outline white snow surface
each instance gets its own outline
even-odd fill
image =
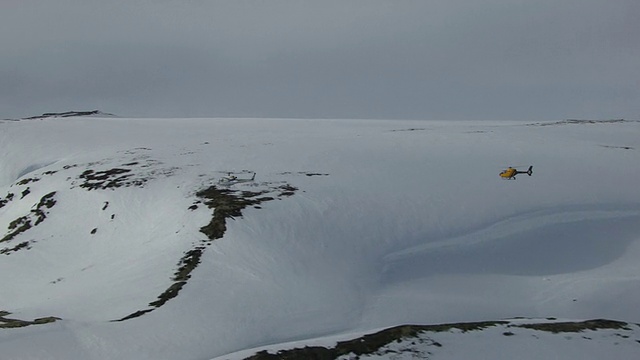
[[[10,232],[11,222],[34,211],[43,196],[55,191],[56,203],[41,223],[0,244],[0,298],[0,310],[12,313],[6,317],[28,320],[50,316],[62,319],[53,323],[0,330],[0,359],[194,359],[233,358],[232,353],[290,342],[300,347],[322,337],[337,340],[401,324],[430,324],[523,317],[577,319],[605,318],[640,323],[640,122],[552,122],[353,120],[55,118],[0,122],[0,200],[15,194],[0,210],[0,239]],[[198,200],[195,194],[230,172],[242,175],[257,172],[255,183],[234,184],[230,189],[256,191],[272,185],[288,184],[298,189],[293,195],[244,209],[241,217],[228,220],[226,234],[205,248],[200,263],[178,295],[150,313],[122,322],[113,321],[145,308],[172,284],[181,256],[207,238],[199,229],[211,220],[212,210],[200,204],[195,211],[188,208]],[[445,345],[433,358],[544,358],[518,355],[540,345],[559,358],[639,358],[640,343],[631,341],[617,347],[613,341],[599,343],[603,350],[581,338],[568,347],[565,335],[504,336],[500,329],[473,336],[437,340]],[[89,190],[80,187],[80,174],[89,169],[98,171],[130,167],[134,178],[146,180],[142,186]],[[502,180],[497,174],[509,165],[523,170],[533,164],[533,175],[520,174],[515,181]],[[26,241],[29,248],[9,250]]]

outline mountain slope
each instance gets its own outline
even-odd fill
[[[3,358],[37,357],[106,359],[119,358],[211,358],[240,350],[331,335],[362,333],[399,324],[427,324],[492,320],[519,317],[576,319],[607,318],[640,323],[635,307],[640,296],[638,257],[640,253],[640,197],[635,184],[639,171],[640,123],[631,121],[550,123],[239,119],[138,119],[81,117],[36,119],[0,122],[0,144],[6,151],[0,163],[0,268],[0,308],[8,318],[29,322],[43,317],[55,322],[0,330]],[[509,165],[534,165],[534,176],[518,175],[516,182],[500,180],[497,172]],[[217,182],[229,173],[245,179],[255,172],[256,180],[224,187]]]

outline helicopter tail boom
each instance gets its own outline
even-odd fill
[[[516,171],[515,174],[526,174],[530,176],[531,176],[533,172],[532,170],[533,166],[530,166],[527,171]]]

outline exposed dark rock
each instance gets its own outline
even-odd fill
[[[398,132],[415,131],[424,131],[428,129],[424,128],[409,128],[407,129],[400,129],[390,130],[390,132]]]
[[[10,318],[5,317],[11,313],[4,311],[0,311],[0,328],[4,329],[15,328],[19,328],[28,326],[33,325],[37,325],[49,323],[54,322],[62,319],[55,317],[47,317],[34,319],[33,321],[28,321]]]
[[[56,200],[54,198],[56,192],[52,192],[42,197],[36,208],[36,209],[30,211],[36,215],[36,220],[33,226],[36,226],[45,220],[47,213],[45,209],[50,209],[56,204]]]
[[[564,322],[550,323],[530,324],[516,325],[519,327],[543,331],[555,333],[576,332],[581,332],[585,330],[612,329],[620,329],[629,330],[629,324],[625,322],[601,319],[596,319],[580,322]]]
[[[575,125],[596,124],[612,124],[630,122],[634,122],[634,120],[616,119],[597,120],[583,119],[569,119],[560,121],[548,123],[539,123],[525,124],[528,126],[547,126],[570,125]],[[635,120],[636,122],[639,120]]]
[[[30,243],[29,244],[28,240],[17,245],[12,248],[7,248],[0,250],[0,254],[5,254],[7,255],[13,252],[19,251],[20,250],[24,248],[27,248],[27,250]]]
[[[602,147],[614,149],[632,150],[635,150],[635,148],[630,146],[621,146],[605,145],[601,145]]]
[[[56,193],[57,192],[52,192],[43,196],[37,206],[38,209],[45,207],[49,209],[53,207],[56,203],[54,197]]]
[[[245,360],[298,360],[309,359],[332,360],[344,355],[351,354],[357,356],[376,354],[385,346],[393,342],[417,338],[422,334],[438,332],[446,332],[456,329],[466,332],[480,330],[499,325],[532,329],[554,333],[569,332],[580,332],[586,330],[613,329],[620,330],[630,330],[627,323],[610,320],[598,319],[579,322],[546,323],[530,324],[511,324],[506,321],[496,321],[446,324],[436,325],[403,325],[390,328],[354,339],[340,342],[334,347],[323,347],[319,346],[298,348],[270,353],[266,351],[261,351],[252,356],[246,358]],[[431,340],[426,344],[429,346],[442,347],[441,343]],[[503,336],[514,336],[513,332],[503,332]],[[626,335],[616,334],[624,339]]]
[[[6,204],[13,200],[14,196],[14,194],[12,193],[8,193],[5,198],[0,198],[0,208],[4,207]]]
[[[109,189],[113,190],[122,187],[142,187],[149,181],[161,177],[167,177],[172,175],[180,168],[175,167],[171,168],[162,168],[160,161],[148,160],[143,163],[136,161],[124,164],[120,167],[116,167],[104,170],[97,170],[89,168],[82,172],[77,178],[80,182],[78,186],[90,190],[102,190]],[[88,166],[103,165],[100,161],[95,163],[84,164]],[[136,155],[133,151],[127,155]],[[74,186],[77,183],[73,182]]]
[[[91,111],[72,111],[56,113],[45,113],[41,115],[37,116],[29,117],[22,119],[29,120],[35,119],[56,118],[79,117],[90,116],[98,116],[113,117],[113,114],[105,113],[98,110]]]
[[[33,226],[36,226],[46,219],[47,214],[47,210],[54,206],[56,202],[54,198],[56,192],[52,192],[43,196],[38,204],[31,210],[29,214],[16,219],[11,222],[8,227],[9,233],[0,239],[0,243],[11,240],[21,233],[25,232]]]
[[[146,309],[148,310],[143,310],[137,311],[129,315],[117,320],[113,320],[116,321],[123,321],[128,320],[141,316],[154,310],[155,309]]]
[[[83,172],[79,177],[85,181],[81,184],[79,186],[88,190],[107,189],[130,185],[127,178],[131,177],[130,169],[116,168],[102,171],[95,171],[90,169]],[[141,180],[139,181],[143,183],[145,181]]]
[[[11,240],[17,236],[17,235],[26,231],[32,227],[31,220],[28,216],[24,216],[14,220],[9,224],[8,229],[11,231],[0,240],[0,244],[2,242],[7,242]]]
[[[295,190],[296,192],[298,189],[290,185],[286,184],[279,187],[280,191],[281,190],[279,194],[281,196],[291,196],[295,194]]]
[[[16,183],[18,185],[25,185],[34,182],[40,181],[40,179],[38,178],[26,178]]]
[[[204,200],[203,203],[210,208],[214,209],[212,220],[206,225],[199,230],[211,240],[215,240],[221,238],[226,230],[226,219],[238,217],[242,216],[242,210],[248,206],[260,204],[265,201],[274,200],[270,197],[255,198],[270,191],[254,192],[244,191],[240,192],[228,189],[220,189],[215,186],[210,187],[200,191],[195,195]]]

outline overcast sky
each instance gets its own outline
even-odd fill
[[[47,112],[97,109],[123,116],[166,117],[255,117],[550,120],[572,118],[640,118],[640,0],[629,0],[171,0],[0,0],[0,118],[26,117]]]

